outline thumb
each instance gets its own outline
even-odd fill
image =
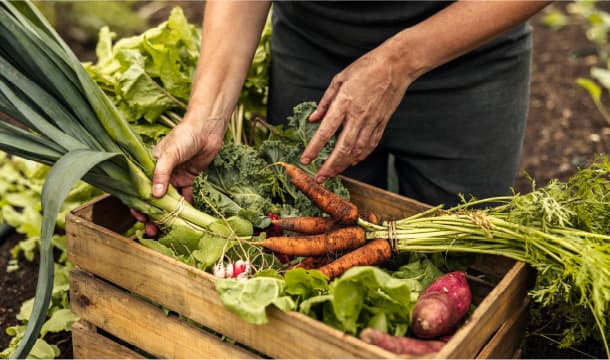
[[[176,166],[177,160],[175,157],[164,155],[159,157],[156,163],[153,175],[152,195],[157,198],[163,197],[166,194],[170,178],[174,168]]]

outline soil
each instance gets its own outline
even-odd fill
[[[532,22],[534,29],[533,65],[529,116],[522,157],[521,168],[539,184],[543,185],[551,179],[555,178],[565,180],[576,171],[577,167],[583,167],[592,161],[595,153],[607,153],[610,149],[610,124],[601,116],[587,92],[575,83],[579,77],[588,77],[590,67],[594,65],[603,66],[595,54],[595,49],[587,40],[584,32],[579,25],[571,25],[554,32],[538,22],[537,17]],[[521,192],[529,192],[532,183],[523,172],[515,181],[515,189]]]
[[[516,191],[526,193],[531,190],[531,178],[539,185],[544,185],[551,179],[565,180],[580,167],[585,166],[593,160],[595,154],[610,151],[610,126],[598,112],[588,94],[575,83],[578,77],[588,77],[590,67],[600,62],[595,54],[595,50],[586,39],[582,28],[578,25],[569,25],[558,31],[553,31],[540,24],[538,15],[531,22],[534,29],[534,50],[529,119],[522,156],[521,167],[523,171],[516,180],[514,186]],[[4,333],[4,329],[16,323],[15,316],[22,302],[33,296],[36,282],[38,265],[21,259],[19,270],[7,273],[6,268],[10,255],[9,251],[19,240],[19,236],[13,235],[6,240],[0,239],[0,318],[0,350],[6,347],[10,338]],[[569,350],[559,350],[552,344],[537,336],[528,336],[522,351],[523,358],[582,358],[584,354]],[[53,340],[59,343],[63,358],[70,358],[72,354],[69,334],[57,334]],[[185,12],[195,24],[201,19],[201,4],[185,1],[180,4],[191,9]],[[83,59],[91,59],[91,44],[75,44],[75,48]],[[597,344],[583,348],[588,353],[604,356]],[[167,13],[163,8],[155,16],[159,19],[164,19]],[[535,324],[530,324],[529,330],[534,328]],[[556,6],[566,6],[560,3]]]

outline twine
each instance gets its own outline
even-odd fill
[[[398,254],[399,250],[398,249],[398,241],[396,229],[396,221],[389,221],[388,224],[388,240],[391,246],[392,251],[396,254]]]
[[[184,208],[185,204],[184,205],[185,199],[181,196],[175,209],[165,214],[157,220],[153,221],[158,227],[162,231],[164,231],[171,227],[180,213],[181,213]]]

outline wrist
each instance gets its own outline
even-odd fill
[[[397,73],[404,74],[413,81],[433,68],[427,58],[425,52],[425,39],[416,32],[410,29],[407,29],[386,40],[387,41],[382,45],[388,49],[387,53],[388,55],[387,59],[389,64],[395,69]]]

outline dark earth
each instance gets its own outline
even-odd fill
[[[610,149],[610,126],[598,112],[586,91],[575,84],[578,77],[588,77],[590,65],[600,65],[593,47],[586,39],[582,27],[577,24],[569,25],[555,32],[541,24],[539,15],[531,21],[534,31],[534,52],[529,121],[522,156],[521,167],[523,171],[517,178],[514,186],[516,191],[525,193],[531,190],[530,175],[540,186],[554,178],[564,180],[574,173],[579,166],[585,166],[592,161],[595,153],[607,153]],[[6,273],[7,265],[10,258],[10,250],[21,238],[14,234],[0,241],[0,350],[6,347],[10,339],[4,332],[5,328],[16,323],[15,316],[22,302],[33,296],[39,263],[20,259],[18,270]],[[585,354],[570,350],[560,350],[546,340],[531,334],[536,324],[530,324],[521,354],[525,358],[584,358]],[[62,358],[72,358],[70,333],[55,334],[47,340],[60,346]],[[193,23],[198,23],[201,18],[201,3],[188,2],[171,2],[182,5]],[[91,59],[93,44],[67,39],[82,59]],[[598,343],[581,347],[586,353],[604,357]],[[151,25],[166,18],[168,9],[160,9],[151,20]],[[554,6],[564,7],[566,3],[558,3]]]

